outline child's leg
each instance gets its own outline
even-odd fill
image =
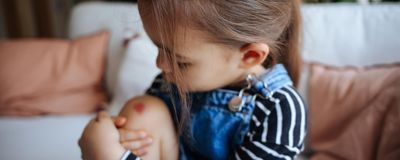
[[[142,130],[148,133],[153,139],[153,144],[149,148],[147,154],[141,159],[148,160],[178,160],[179,149],[178,142],[174,127],[173,122],[168,109],[164,102],[159,99],[155,97],[149,96],[140,96],[142,97],[137,97],[129,101],[120,112],[120,116],[127,117],[127,122],[124,128],[130,130]]]

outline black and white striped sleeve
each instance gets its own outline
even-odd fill
[[[126,151],[123,155],[120,160],[142,160],[140,159],[142,158],[138,157],[131,152],[130,151]]]
[[[242,145],[236,148],[231,157],[238,160],[251,159],[260,160],[264,159],[273,160],[289,160],[293,159],[302,151],[304,144],[304,140],[306,133],[307,123],[307,113],[305,104],[300,96],[292,86],[285,86],[274,93],[270,99],[260,99],[256,100],[256,106],[253,113],[249,131],[245,137]]]

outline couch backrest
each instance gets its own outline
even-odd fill
[[[372,65],[376,64],[398,62],[400,61],[400,3],[378,4],[368,5],[348,4],[304,5],[302,9],[303,13],[304,36],[303,57],[307,60],[320,62],[337,66],[351,65],[358,66]]]
[[[69,35],[70,38],[74,38],[102,30],[107,30],[111,32],[111,38],[109,44],[106,77],[107,88],[111,95],[116,96],[126,96],[122,98],[126,100],[128,96],[134,96],[144,91],[150,84],[158,71],[155,65],[155,60],[157,53],[157,49],[152,43],[144,31],[138,10],[137,5],[132,3],[111,2],[85,2],[74,7],[70,18]],[[134,37],[135,33],[141,35],[124,47],[124,40],[130,37]]]
[[[323,5],[303,5],[302,9],[303,15],[304,34],[303,47],[303,58],[308,61],[314,61],[339,66],[347,65],[362,66],[383,63],[400,62],[400,42],[399,38],[400,34],[400,4],[368,5],[346,4],[325,4]],[[110,30],[112,34],[109,46],[108,64],[106,74],[107,88],[111,94],[124,94],[133,95],[138,94],[137,91],[126,86],[130,86],[142,87],[138,92],[142,92],[144,88],[148,86],[151,79],[156,73],[155,65],[156,49],[148,38],[142,38],[141,42],[129,48],[137,53],[133,56],[125,55],[126,50],[123,46],[124,37],[131,35],[134,33],[140,33],[145,36],[136,4],[129,3],[91,2],[87,2],[78,5],[73,9],[70,22],[70,36],[71,38],[105,29]],[[137,81],[130,81],[128,74],[138,75],[131,70],[124,71],[124,67],[138,68],[131,63],[139,63],[130,60],[139,59],[147,65],[139,64],[141,69],[150,68],[145,77]],[[306,87],[305,80],[300,90],[303,92],[303,96],[306,96]],[[139,46],[141,49],[135,50],[134,46]]]

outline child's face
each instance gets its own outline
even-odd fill
[[[177,61],[179,66],[185,66],[181,70],[185,81],[189,91],[206,91],[222,87],[230,84],[239,81],[244,73],[244,70],[239,67],[241,60],[240,48],[236,49],[208,41],[207,38],[203,32],[187,28],[184,34],[182,30],[177,31],[178,36],[176,43],[175,53],[177,56]],[[168,44],[161,44],[161,39],[158,34],[154,24],[150,18],[142,17],[145,29],[152,40],[159,48],[159,52],[162,52],[162,47],[168,48],[172,47]],[[166,79],[174,84],[173,74],[167,60],[163,55],[159,53],[157,60],[157,65],[162,71]],[[170,52],[165,54],[171,54]]]

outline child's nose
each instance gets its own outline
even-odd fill
[[[159,53],[157,57],[156,63],[158,68],[160,69],[165,73],[167,73],[171,72],[170,66],[166,59],[165,55],[160,53]]]

